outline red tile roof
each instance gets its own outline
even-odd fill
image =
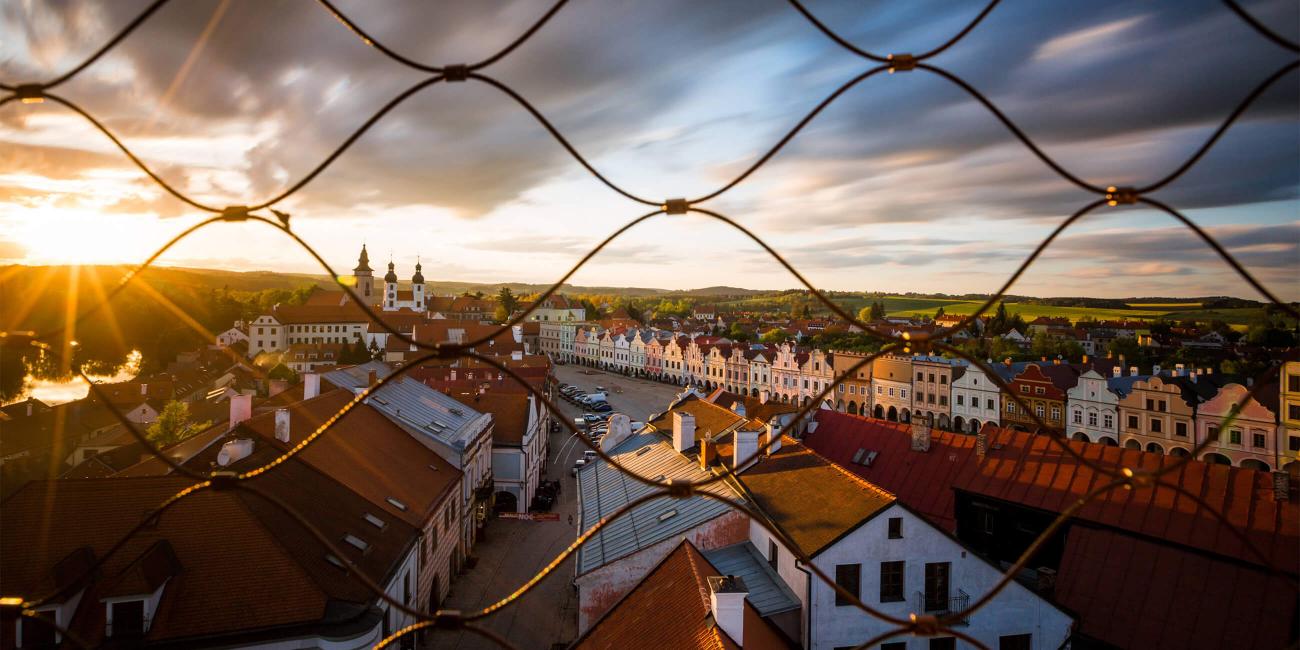
[[[823,410],[817,413],[818,429],[805,439],[808,445],[870,481],[897,493],[900,499],[950,530],[953,526],[952,489],[960,489],[1052,512],[1060,512],[1076,499],[1108,480],[1106,476],[1070,456],[1048,437],[986,425],[990,453],[981,461],[974,456],[975,437],[933,430],[929,452],[911,452],[909,428],[905,425]],[[1275,501],[1270,474],[1248,469],[1191,461],[1161,480],[1182,486],[1222,511],[1278,567],[1295,574],[1300,563],[1300,503]],[[1260,562],[1210,514],[1170,489],[1141,488],[1132,490],[1116,489],[1083,507],[1075,517],[1208,552]],[[1177,457],[1071,440],[1067,445],[1095,464],[1117,472],[1125,467],[1153,470],[1176,461]],[[879,452],[870,468],[850,462],[859,447]]]
[[[576,649],[621,650],[627,648],[670,648],[676,650],[737,650],[741,648],[712,620],[708,577],[721,575],[689,540],[682,540],[675,549],[647,574],[645,578],[571,646]],[[743,624],[745,648],[764,650],[792,647],[777,629],[759,615],[756,609],[746,599]]]
[[[1288,627],[1296,612],[1297,594],[1294,584],[1280,576],[1229,561],[1107,530],[1078,525],[1070,531],[1055,589],[1055,599],[1065,607],[1088,614],[1079,621],[1079,633],[1122,647],[1143,648],[1282,648],[1290,641]]]
[[[1120,647],[1167,648],[1280,647],[1289,635],[1297,602],[1294,583],[1271,572],[1212,516],[1187,499],[1166,489],[1141,488],[1130,490],[1118,489],[1082,508],[1068,529],[1055,592],[1056,601],[1079,614],[1082,634]],[[1055,513],[1106,480],[1105,476],[1066,454],[1046,437],[986,425],[990,452],[982,461],[975,454],[975,437],[933,430],[929,452],[911,452],[909,426],[820,410],[817,429],[804,442],[862,476],[895,492],[900,500],[947,530],[955,531],[954,490],[963,490]],[[1225,512],[1229,521],[1245,532],[1276,567],[1295,576],[1300,557],[1300,503],[1275,501],[1268,473],[1192,461],[1162,480],[1178,484]],[[1072,442],[1068,445],[1093,463],[1116,470],[1125,467],[1153,470],[1175,461],[1175,457],[1095,444]],[[860,447],[878,452],[870,467],[850,462]]]
[[[374,409],[364,405],[352,410],[327,432],[302,451],[299,457],[309,465],[343,484],[393,515],[414,526],[421,526],[447,496],[458,489],[462,473],[433,451]],[[290,407],[290,446],[298,443],[354,398],[347,389],[337,389]],[[275,413],[269,412],[254,417],[236,429],[232,435],[246,437],[250,432],[258,434],[258,444],[274,446],[284,451],[288,446],[274,439]],[[406,510],[395,507],[387,501],[391,496],[407,506]],[[214,457],[221,445],[215,443],[206,450]],[[207,459],[201,455],[196,461],[201,463]]]
[[[180,567],[169,579],[145,641],[176,640],[322,622],[329,602],[363,597],[348,576],[334,568],[338,576],[316,575],[304,558],[324,554],[322,547],[300,538],[286,539],[287,527],[251,506],[251,496],[234,490],[223,492],[199,492],[178,503],[153,524],[131,537],[99,570],[100,579],[90,583],[69,626],[83,638],[96,647],[104,640],[104,589],[120,592],[159,581],[158,573]],[[86,559],[103,556],[145,513],[194,481],[173,477],[39,481],[28,484],[0,505],[5,524],[0,531],[0,592],[34,597],[57,582],[72,584],[54,577],[66,559],[89,552]],[[0,644],[13,648],[13,624],[0,625]],[[249,594],[275,594],[274,598],[262,598],[249,607]],[[171,550],[159,550],[157,545],[164,541]]]

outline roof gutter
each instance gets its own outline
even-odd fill
[[[804,613],[807,623],[804,627],[802,640],[804,648],[811,648],[811,641],[812,609],[811,596],[812,574],[802,566],[803,562],[796,557],[794,567],[805,575],[805,601]]]

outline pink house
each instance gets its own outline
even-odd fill
[[[1269,471],[1278,467],[1279,438],[1276,411],[1254,398],[1247,398],[1249,389],[1239,384],[1231,383],[1221,388],[1216,395],[1199,406],[1197,410],[1196,427],[1197,445],[1208,438],[1212,441],[1200,458],[1204,461]],[[1269,395],[1276,398],[1277,388],[1266,387],[1257,394],[1267,400]],[[1244,401],[1241,410],[1231,422],[1226,422],[1235,405]]]

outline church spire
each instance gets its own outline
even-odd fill
[[[413,284],[418,285],[422,285],[425,281],[424,277],[422,274],[422,268],[417,255],[417,263],[415,266],[415,272],[412,279]]]
[[[368,273],[372,271],[368,264],[369,260],[365,244],[364,243],[359,257],[358,265],[354,270],[355,273]]]
[[[395,271],[395,265],[391,260],[388,264],[388,270],[384,278],[386,283],[396,283],[398,280]]]

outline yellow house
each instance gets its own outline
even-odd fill
[[[1290,472],[1294,480],[1300,479],[1300,361],[1290,361],[1285,363],[1281,369],[1280,385],[1279,416],[1282,424],[1279,428],[1279,465]]]

